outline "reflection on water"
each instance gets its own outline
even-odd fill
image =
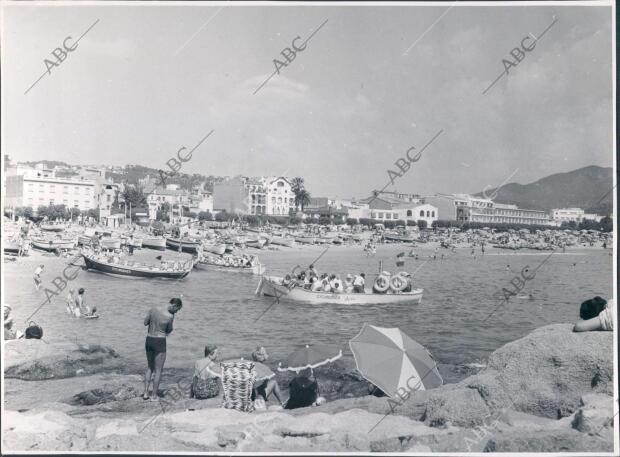
[[[71,286],[86,288],[88,303],[97,305],[101,318],[89,321],[69,318],[65,311],[66,290],[52,303],[43,306],[33,319],[44,327],[45,337],[48,341],[65,338],[85,342],[98,342],[112,347],[131,362],[143,366],[145,329],[142,319],[150,306],[167,302],[171,297],[183,294],[184,307],[175,319],[175,329],[168,341],[167,368],[189,368],[201,354],[205,343],[218,343],[225,358],[249,353],[258,345],[265,345],[274,359],[283,358],[300,344],[319,342],[339,344],[347,358],[351,358],[348,342],[359,330],[365,322],[383,327],[398,327],[429,349],[438,362],[446,381],[452,382],[465,376],[499,346],[523,336],[535,328],[549,323],[572,322],[578,318],[578,304],[593,295],[609,297],[612,291],[612,258],[608,249],[581,249],[555,253],[526,285],[521,295],[533,294],[533,300],[513,298],[482,323],[499,304],[492,296],[503,287],[510,287],[510,280],[526,265],[536,268],[549,252],[489,252],[472,259],[469,248],[451,252],[440,248],[437,260],[428,259],[431,249],[416,248],[420,260],[405,257],[406,268],[395,268],[396,254],[410,248],[388,245],[379,247],[375,257],[366,257],[361,247],[332,247],[317,263],[318,272],[357,273],[377,274],[382,259],[384,269],[413,271],[426,262],[415,274],[415,286],[425,288],[421,304],[376,306],[336,305],[310,305],[281,301],[275,304],[258,320],[259,316],[272,304],[272,299],[254,296],[259,277],[244,273],[195,270],[183,281],[122,279],[92,272],[81,272]],[[4,263],[5,302],[11,304],[18,328],[45,298],[43,290],[35,292],[31,274],[41,259],[45,263],[44,284],[48,284],[63,269],[65,260],[36,253],[15,263]],[[261,260],[267,267],[267,274],[284,274],[298,264],[306,266],[323,251],[319,246],[259,252]],[[135,257],[153,260],[160,252],[143,250]],[[441,252],[447,257],[440,261]]]

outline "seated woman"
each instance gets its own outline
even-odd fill
[[[582,320],[578,322],[574,325],[573,331],[578,332],[598,330],[613,331],[613,323],[615,319],[615,300],[612,299],[607,301],[598,296],[583,302],[580,307],[580,316]]]
[[[282,395],[275,377],[261,380],[256,381],[253,388],[252,396],[252,400],[256,400],[260,396],[266,403],[272,393],[281,405],[283,408],[285,403],[282,399]],[[252,359],[256,362],[264,363],[269,357],[267,352],[264,347],[258,347],[252,354]]]
[[[311,369],[307,368],[299,373],[289,384],[289,399],[285,405],[285,409],[293,409],[311,406],[319,406],[325,402],[325,398],[319,396],[319,387]]]
[[[221,378],[220,370],[216,363],[218,356],[218,349],[216,345],[212,344],[207,344],[204,350],[205,358],[196,361],[194,368],[194,373],[190,393],[190,398],[203,399],[216,397],[219,393],[219,383],[218,378]]]

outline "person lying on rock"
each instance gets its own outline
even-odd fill
[[[599,296],[585,301],[581,304],[580,311],[580,316],[582,320],[574,324],[573,332],[580,332],[597,330],[612,331],[614,323],[616,311],[615,300],[611,299],[607,301]]]
[[[311,406],[319,406],[325,402],[325,398],[320,396],[319,395],[319,387],[311,368],[307,368],[299,373],[300,374],[289,383],[289,399],[285,405],[285,409],[293,409]]]

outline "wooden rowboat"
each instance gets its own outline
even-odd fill
[[[145,248],[157,250],[162,250],[162,251],[166,249],[166,239],[162,237],[146,237],[142,239],[142,247]]]
[[[171,249],[178,250],[180,245],[183,252],[193,253],[197,253],[198,246],[202,243],[198,240],[191,239],[185,238],[180,239],[178,238],[166,237],[166,246]]]
[[[271,243],[276,245],[280,245],[284,246],[291,247],[293,246],[295,242],[294,238],[289,238],[278,236],[273,236],[271,239]]]
[[[281,284],[281,278],[262,276],[256,291],[257,295],[261,294],[265,296],[274,297],[285,300],[310,303],[315,304],[338,304],[355,305],[378,304],[413,304],[421,301],[423,294],[423,289],[414,289],[410,292],[403,292],[395,294],[378,294],[370,292],[349,294],[345,293],[313,292],[309,290],[298,287],[290,288]]]
[[[83,252],[82,255],[88,270],[95,270],[108,275],[131,278],[151,278],[174,279],[180,279],[185,277],[191,272],[193,265],[193,261],[186,262],[183,268],[179,269],[166,268],[161,265],[148,265],[135,262],[123,261],[113,263],[89,253]]]
[[[223,243],[219,243],[207,244],[206,243],[202,246],[204,251],[218,255],[222,255],[226,252],[227,248],[227,245]]]
[[[41,224],[40,227],[41,230],[52,232],[62,232],[65,228],[65,226],[63,225],[45,224]]]
[[[34,248],[50,252],[55,251],[58,249],[73,249],[76,244],[76,240],[58,239],[52,239],[48,240],[39,238],[40,239],[32,239],[31,243]]]

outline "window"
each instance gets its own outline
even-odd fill
[[[430,211],[427,210],[426,212],[426,216],[429,217],[430,217]]]
[[[379,212],[378,215],[379,218],[382,219],[384,218],[384,214],[383,212]]]
[[[63,186],[63,190],[65,194],[68,193],[68,186],[64,185],[66,186]]]
[[[272,197],[272,204],[275,204],[276,202],[276,198],[274,197]]]
[[[420,210],[420,216],[423,217],[424,217],[424,211],[422,210]]]
[[[74,188],[75,193],[79,193],[79,188],[80,187],[76,186]]]
[[[407,214],[406,212],[407,217],[411,217],[412,216],[412,212],[411,210],[407,210]]]
[[[374,219],[377,217],[376,213],[371,213],[371,218]]]
[[[55,193],[55,185],[50,185],[50,193]]]
[[[435,211],[432,211],[432,217],[435,217]]]
[[[74,200],[74,207],[78,207],[78,200]]]
[[[278,200],[277,200],[280,205],[282,202],[282,197],[278,197]]]

